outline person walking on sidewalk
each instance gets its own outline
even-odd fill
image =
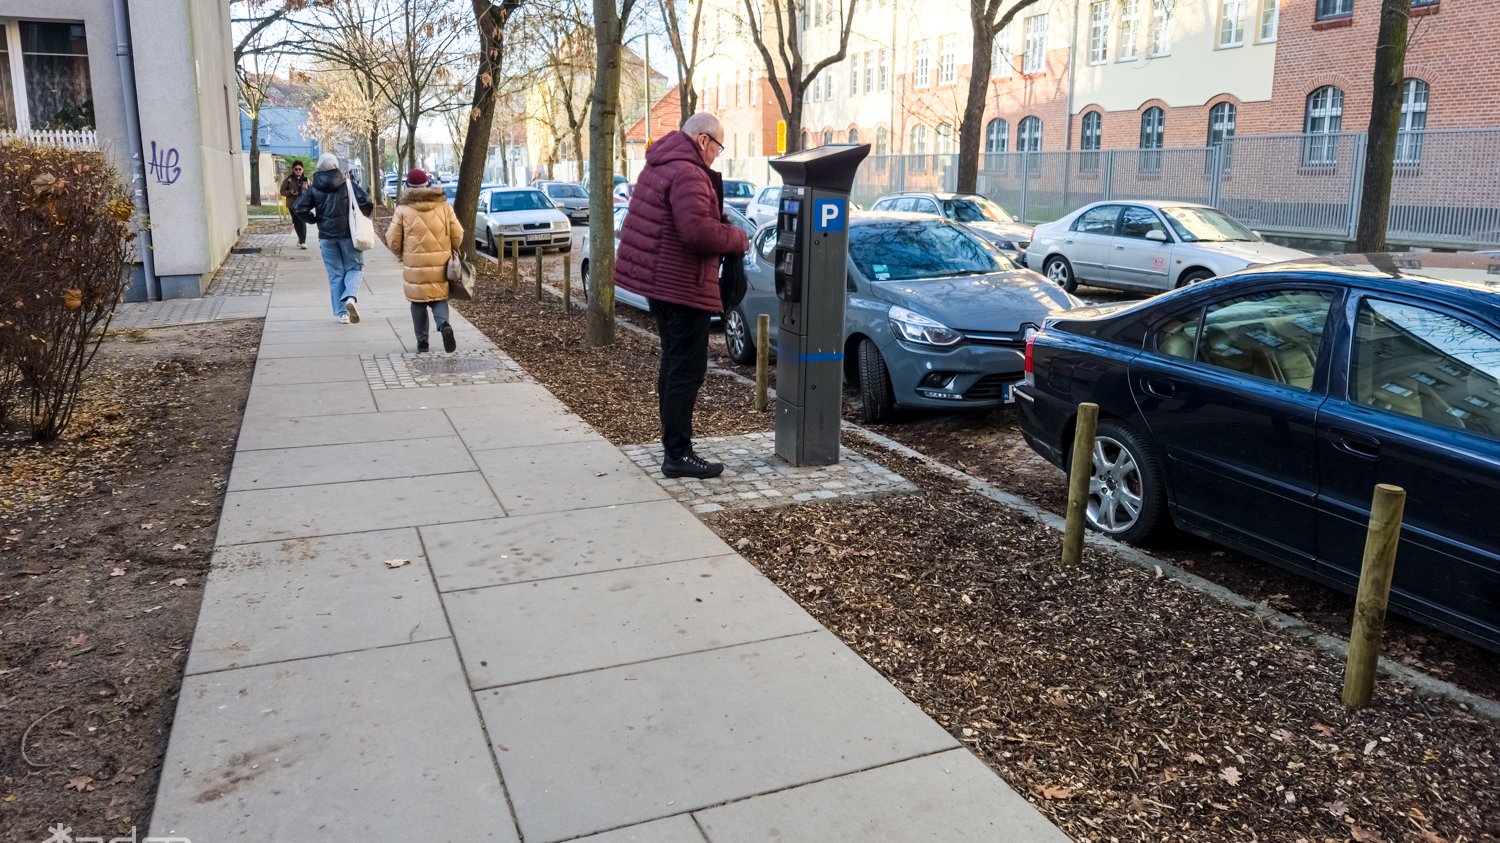
[[[305,222],[317,224],[321,252],[328,276],[333,312],[341,323],[355,323],[359,321],[357,298],[362,277],[363,254],[354,247],[349,222],[349,192],[346,187],[347,177],[339,170],[337,156],[325,152],[318,160],[317,169],[310,186],[297,200],[294,213]],[[374,207],[363,187],[352,185],[359,210],[368,218],[372,215]]]
[[[657,322],[662,348],[658,381],[659,410],[663,433],[664,459],[661,470],[665,477],[712,478],[723,472],[722,464],[705,460],[692,449],[692,419],[697,396],[706,375],[710,318],[722,308],[718,281],[721,255],[748,250],[747,235],[727,221],[713,183],[717,174],[709,168],[724,148],[722,123],[713,115],[702,111],[688,118],[680,130],[659,137],[646,153],[646,165],[638,179],[621,232],[614,277],[616,285],[646,297]]]
[[[452,353],[456,348],[456,340],[449,319],[449,283],[446,276],[446,266],[454,250],[462,246],[465,233],[442,189],[428,186],[428,174],[420,169],[412,169],[407,176],[405,189],[385,237],[387,246],[403,263],[403,292],[409,301],[418,352],[428,352],[429,309],[443,340],[445,352]]]
[[[282,180],[279,192],[291,216],[293,227],[298,239],[298,248],[306,250],[307,228],[307,223],[296,214],[291,212],[295,205],[297,200],[307,189],[309,181],[305,175],[303,164],[299,161],[295,161],[288,175]]]

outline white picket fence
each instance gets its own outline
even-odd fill
[[[48,146],[81,151],[98,151],[99,145],[96,130],[35,130],[24,132],[0,130],[0,142],[14,140],[44,146]]]

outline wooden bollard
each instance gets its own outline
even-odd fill
[[[1353,619],[1342,697],[1343,703],[1353,708],[1363,708],[1369,704],[1372,697],[1381,641],[1404,512],[1406,493],[1401,487],[1385,484],[1375,486]]]
[[[764,412],[768,406],[769,368],[769,342],[770,318],[769,314],[760,314],[757,319],[756,340],[756,377],[755,410]]]
[[[1093,403],[1081,403],[1078,408],[1068,487],[1068,497],[1062,558],[1063,564],[1072,565],[1080,563],[1084,541],[1085,519],[1088,502],[1089,481],[1092,474],[1092,458],[1097,428],[1099,406]]]
[[[562,298],[565,314],[571,313],[571,264],[569,254],[563,254],[563,283]]]
[[[520,241],[516,240],[511,242],[511,280],[513,285],[519,286],[519,271],[518,266],[520,247]]]
[[[535,297],[537,301],[541,301],[543,294],[543,250],[541,246],[537,246],[535,250]]]

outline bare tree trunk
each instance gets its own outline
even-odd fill
[[[384,186],[382,175],[382,165],[379,154],[379,142],[378,131],[371,129],[368,138],[371,165],[370,174],[370,195],[373,202],[378,206],[385,205]]]
[[[455,213],[466,231],[461,250],[468,259],[474,259],[475,243],[474,221],[476,217],[478,198],[487,160],[496,104],[495,87],[502,55],[503,31],[513,7],[498,5],[488,0],[471,0],[480,37],[479,63],[476,69],[470,124],[465,134],[454,205]]]
[[[614,261],[614,242],[612,200],[614,125],[618,118],[620,77],[620,46],[623,27],[622,16],[616,9],[615,0],[593,0],[596,46],[594,86],[591,94],[589,168],[590,219],[591,223],[589,286],[587,340],[593,347],[613,344],[615,330],[614,317],[615,293],[613,281]]]
[[[1355,246],[1357,252],[1383,252],[1387,250],[1386,237],[1396,150],[1401,117],[1400,112],[1411,0],[1383,0],[1378,38],[1376,47],[1372,89],[1373,96],[1368,131],[1363,183]]]
[[[250,158],[249,165],[250,169],[249,204],[253,206],[261,205],[260,178],[259,108],[257,108],[251,116]]]
[[[997,20],[1002,0],[971,0],[970,11],[973,47],[965,106],[959,132],[958,166],[956,190],[962,193],[971,193],[977,190],[977,176],[983,140],[984,109],[989,87],[993,61],[993,46],[998,33],[1004,30],[1020,11],[1035,4],[1038,0],[1018,0]]]

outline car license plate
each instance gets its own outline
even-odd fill
[[[526,242],[537,242],[550,239],[551,235],[544,233],[537,234],[530,234],[526,236]]]
[[[1004,404],[1015,403],[1015,388],[1019,383],[1008,383],[1003,385],[1002,392],[1002,398]]]

